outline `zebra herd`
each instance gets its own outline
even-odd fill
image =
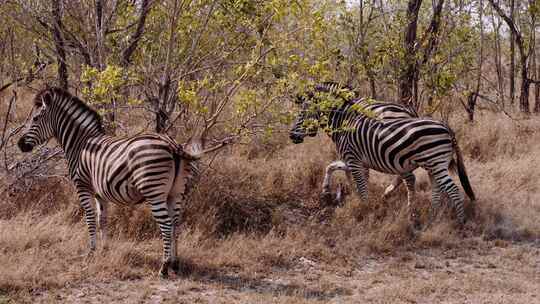
[[[177,254],[177,225],[179,221],[179,205],[193,186],[199,174],[198,161],[202,153],[188,152],[171,138],[163,134],[148,133],[127,137],[117,137],[106,135],[98,114],[78,98],[59,88],[46,88],[35,96],[30,123],[17,143],[21,151],[26,152],[54,137],[63,149],[68,163],[69,173],[84,212],[89,234],[89,248],[91,254],[96,248],[97,225],[104,246],[107,238],[106,226],[108,202],[127,205],[136,205],[145,201],[150,204],[151,212],[159,227],[163,241],[163,258],[159,275],[167,278],[169,269],[177,273],[180,269]],[[331,173],[338,168],[351,173],[360,196],[364,201],[368,199],[367,188],[369,169],[399,176],[385,191],[385,195],[390,194],[404,180],[407,187],[409,205],[413,203],[415,178],[412,171],[420,166],[428,171],[432,184],[432,207],[435,211],[440,203],[440,196],[443,191],[447,193],[454,206],[459,224],[464,224],[463,196],[448,174],[450,164],[455,161],[463,188],[473,202],[475,198],[463,164],[463,160],[453,132],[447,125],[431,119],[419,118],[416,112],[398,104],[374,102],[340,94],[347,87],[328,82],[315,86],[314,90],[298,95],[296,101],[300,104],[301,110],[290,132],[290,138],[295,143],[301,143],[306,135],[315,136],[319,127],[325,128],[335,144],[341,159],[327,167],[323,190],[328,190]],[[329,107],[325,102],[325,96],[340,100]],[[321,121],[310,125],[309,121]]]

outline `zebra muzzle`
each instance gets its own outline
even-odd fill
[[[303,136],[299,136],[298,134],[292,133],[291,132],[290,137],[291,141],[295,144],[297,144],[302,143],[304,139],[303,140]]]
[[[24,135],[23,137],[21,137],[17,143],[17,144],[19,148],[22,152],[28,152],[32,151],[33,147],[34,146],[29,143],[28,143]]]

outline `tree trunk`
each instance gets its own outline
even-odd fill
[[[479,92],[481,88],[481,81],[483,61],[484,53],[483,48],[484,50],[484,40],[483,15],[483,1],[479,0],[479,11],[480,33],[480,40],[479,53],[477,67],[477,74],[475,91],[470,93],[468,97],[468,109],[467,111],[469,115],[469,121],[472,122],[474,121],[475,108]]]
[[[97,49],[96,50],[97,55],[96,62],[98,68],[101,72],[104,68],[104,62],[103,58],[104,52],[103,48],[104,42],[103,19],[103,5],[102,0],[95,0],[95,23],[96,45]]]
[[[417,95],[415,91],[415,83],[418,77],[418,68],[416,54],[416,42],[417,30],[418,14],[421,6],[422,0],[409,0],[406,17],[407,25],[404,32],[404,45],[403,47],[405,52],[403,66],[400,79],[399,88],[401,102],[406,105],[416,108],[417,100]]]
[[[370,8],[367,25],[364,21],[364,8],[363,1],[360,1],[359,6],[359,22],[358,37],[355,44],[355,48],[360,51],[360,56],[362,63],[364,69],[365,69],[369,84],[370,88],[370,92],[371,98],[375,99],[377,98],[376,87],[376,75],[373,71],[369,64],[369,51],[367,45],[365,44],[365,40],[367,32],[367,28],[369,27],[369,20],[373,12],[373,7]]]
[[[535,98],[534,113],[540,113],[540,83],[536,82],[538,83],[535,83]],[[540,65],[537,61],[537,63],[536,70],[537,68],[536,76],[539,77],[540,75]],[[536,53],[535,56],[537,55]],[[534,78],[537,79],[539,78]]]
[[[57,63],[58,67],[57,71],[58,75],[58,81],[59,85],[62,89],[67,90],[68,88],[68,76],[66,60],[66,56],[65,45],[62,33],[63,26],[62,21],[61,0],[53,0],[51,4],[52,13],[54,20],[52,28],[52,33],[54,41],[56,51]]]
[[[444,0],[439,0],[436,4],[433,1],[433,15],[429,27],[425,33],[430,36],[426,47],[424,50],[422,60],[418,68],[419,69],[428,63],[429,60],[433,54],[437,51],[439,43],[439,31],[441,23],[442,10],[444,4]],[[428,98],[428,106],[431,107],[433,106],[433,96],[436,90],[436,85],[433,80],[429,82],[430,92]],[[435,76],[437,67],[436,65],[431,65],[431,74]],[[415,83],[416,87],[418,84],[418,78]]]
[[[514,31],[510,31],[510,69],[509,73],[510,87],[510,104],[512,105],[514,104],[515,96],[515,39],[516,39]],[[511,9],[510,17],[512,21],[514,20],[515,2],[516,1],[512,0],[511,1],[510,5]]]
[[[538,55],[536,44],[536,32],[532,32],[533,39],[532,52],[531,54],[532,58],[532,63],[531,70],[532,68],[533,79],[537,80],[540,75],[540,65],[538,62],[537,53]],[[533,112],[537,114],[540,110],[538,107],[540,106],[540,83],[536,82],[535,81],[534,88],[534,105]],[[533,19],[533,25],[535,20],[536,19]]]
[[[498,101],[504,109],[505,101],[504,97],[505,93],[504,78],[502,64],[500,29],[501,23],[495,23],[494,11],[492,17],[492,24],[495,31],[495,64],[497,76],[498,92]]]
[[[527,77],[527,73],[523,71],[522,72],[521,94],[520,97],[520,110],[525,113],[530,113],[529,104],[529,95],[530,81]]]
[[[478,95],[473,92],[472,92],[468,94],[467,99],[467,106],[466,110],[468,114],[468,118],[470,122],[474,122],[475,106],[476,106],[477,96]]]

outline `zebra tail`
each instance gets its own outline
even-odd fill
[[[452,139],[452,144],[456,155],[456,159],[452,161],[451,166],[454,165],[457,169],[460,181],[464,190],[472,202],[476,200],[475,195],[469,180],[465,167],[462,154],[457,142],[454,136]]]
[[[200,157],[194,155],[186,151],[179,145],[176,150],[173,154],[175,165],[175,176],[173,182],[173,192],[179,194],[187,195],[191,190],[199,178],[200,173],[199,169],[199,165]]]

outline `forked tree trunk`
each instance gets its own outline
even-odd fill
[[[492,6],[497,12],[502,19],[506,22],[510,30],[513,34],[515,38],[515,42],[518,48],[521,70],[520,106],[520,110],[525,113],[530,113],[529,104],[529,93],[530,85],[532,81],[528,75],[528,64],[527,64],[530,53],[526,51],[522,34],[519,32],[513,19],[504,13],[504,12],[497,3],[493,0],[488,0]],[[529,41],[529,47],[532,47],[533,41]]]

